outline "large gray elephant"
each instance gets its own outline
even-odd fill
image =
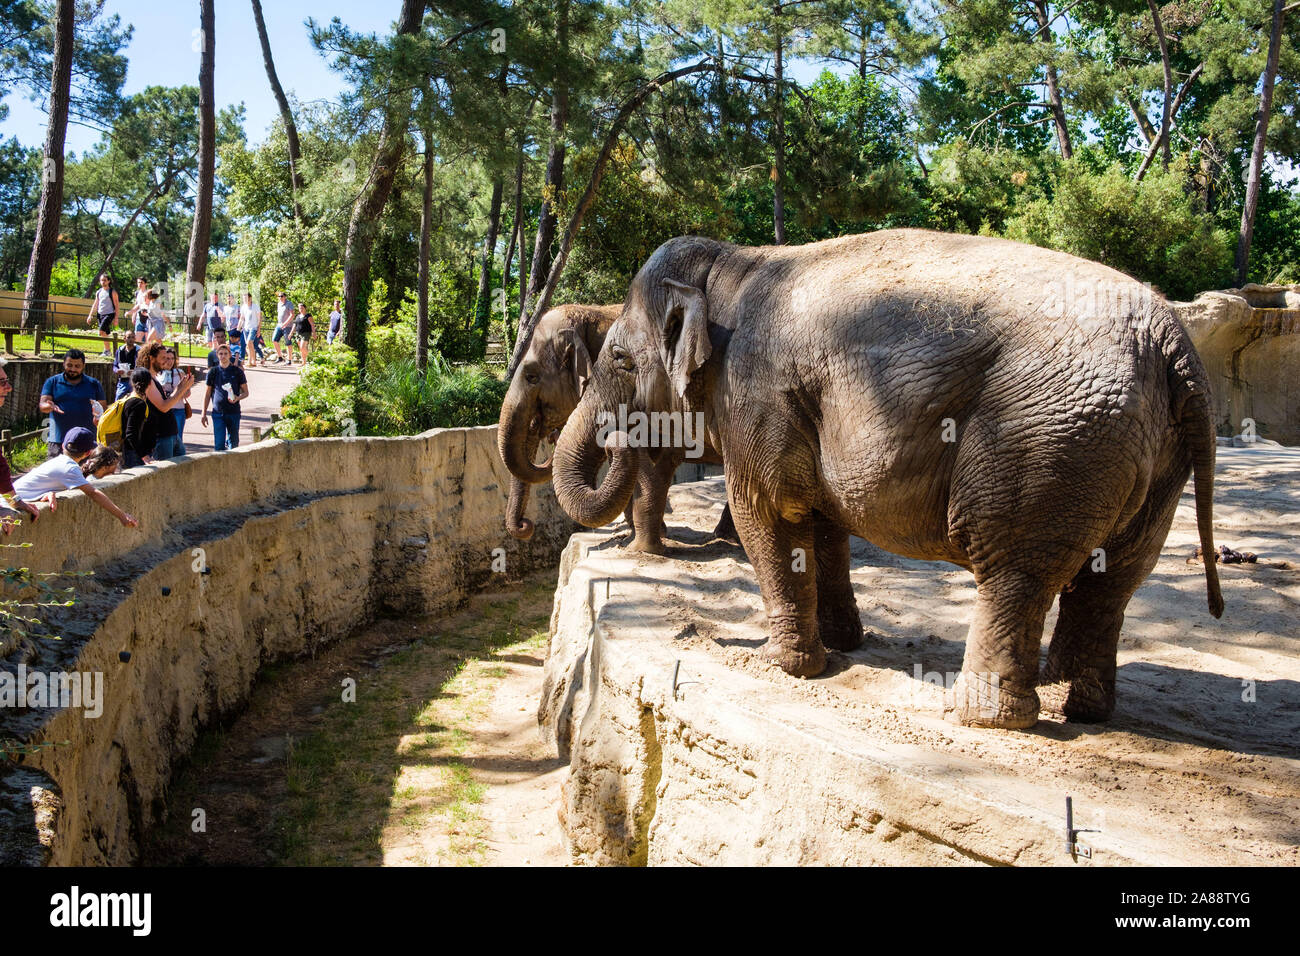
[[[606,334],[623,309],[621,304],[602,306],[571,304],[550,309],[538,322],[504,400],[499,422],[499,452],[512,477],[505,524],[510,535],[525,541],[533,536],[534,523],[525,516],[530,486],[551,480],[551,464],[535,464],[537,450],[543,435],[555,439],[576,406],[591,368],[592,356],[598,355]],[[663,554],[663,518],[673,473],[684,457],[671,448],[644,459],[638,472],[636,501],[624,510],[634,532],[630,550]],[[734,541],[729,514],[719,526],[718,535]],[[720,463],[721,458],[715,451],[709,460]]]
[[[710,443],[722,451],[733,518],[757,575],[770,623],[764,654],[791,675],[816,676],[826,665],[826,648],[853,649],[863,630],[849,578],[849,533],[910,558],[948,561],[974,572],[978,594],[949,718],[970,725],[1019,728],[1035,723],[1042,705],[1075,720],[1104,720],[1113,710],[1117,643],[1126,604],[1158,559],[1188,474],[1192,473],[1202,553],[1213,553],[1211,517],[1215,446],[1206,373],[1186,333],[1158,295],[1120,272],[1068,255],[999,239],[891,229],[796,247],[747,248],[699,238],[672,239],[654,253],[632,282],[622,316],[608,333],[579,406],[564,428],[554,456],[554,483],[561,506],[584,525],[599,526],[624,507],[642,451],[621,432],[599,441],[599,428],[618,407],[703,414]],[[1059,593],[1061,607],[1043,673],[1038,665],[1044,618]],[[1211,614],[1223,608],[1215,565],[1205,565]],[[613,461],[603,483],[594,480],[608,449]]]

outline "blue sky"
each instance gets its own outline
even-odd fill
[[[305,23],[308,16],[323,24],[335,16],[356,31],[389,33],[400,10],[400,0],[263,0],[262,6],[278,75],[287,93],[300,102],[335,99],[344,88],[343,80],[311,45]],[[150,85],[196,85],[199,61],[195,48],[199,19],[198,3],[193,0],[109,0],[104,9],[135,28],[126,52],[129,61],[124,93],[135,93]],[[242,102],[245,108],[245,132],[251,142],[259,142],[278,112],[266,75],[249,0],[223,0],[216,4],[216,62],[214,83],[217,109]],[[26,146],[40,148],[44,142],[47,117],[38,104],[15,91],[4,97],[10,113],[0,124],[0,140],[15,137]],[[74,123],[68,126],[66,151],[80,154],[100,140],[100,132]],[[811,82],[826,64],[790,63],[789,74],[799,82]],[[836,73],[848,70],[838,63]]]
[[[312,47],[304,22],[309,16],[325,24],[335,15],[355,30],[388,32],[400,9],[400,0],[263,0],[262,7],[279,78],[289,95],[303,102],[335,98],[344,87],[342,79]],[[150,85],[196,85],[200,55],[193,49],[199,21],[199,4],[193,0],[110,0],[105,8],[136,28],[126,52],[130,61],[124,91],[132,94]],[[216,4],[216,40],[215,95],[217,108],[242,102],[245,107],[245,129],[250,140],[259,141],[277,113],[264,67],[249,0],[223,0]],[[26,146],[40,147],[44,141],[47,118],[38,105],[15,91],[4,97],[10,114],[0,125],[0,140],[15,136]],[[82,126],[69,125],[67,150],[81,153],[99,140],[100,133]]]

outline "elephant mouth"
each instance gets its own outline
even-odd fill
[[[538,413],[529,421],[529,433],[543,438],[553,446],[557,443],[564,423],[543,422],[542,414]],[[536,467],[544,469],[551,467],[554,456],[554,446],[551,453],[544,462]]]

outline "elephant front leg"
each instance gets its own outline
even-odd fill
[[[813,512],[814,543],[817,581],[817,623],[822,643],[826,648],[843,651],[855,650],[863,641],[863,629],[849,574],[850,566],[849,534],[847,530],[835,524],[819,512]]]
[[[633,512],[634,537],[627,550],[634,552],[661,554],[667,553],[663,540],[666,530],[664,518],[668,494],[678,462],[674,456],[665,452],[660,454],[658,460],[643,459],[643,465],[637,480],[637,494],[631,505]]]
[[[736,492],[729,487],[730,503],[737,530],[757,575],[769,622],[769,638],[760,652],[792,677],[814,677],[826,668],[826,652],[817,630],[817,580],[812,519],[793,523],[775,515],[761,519],[744,503],[737,500]]]

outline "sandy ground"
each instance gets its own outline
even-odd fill
[[[536,717],[538,693],[542,677],[542,656],[521,656],[506,664],[507,676],[497,686],[489,711],[474,729],[474,754],[466,759],[478,779],[488,785],[481,810],[487,825],[488,865],[564,865],[570,861],[567,846],[557,815],[559,789],[567,772],[567,765],[555,757],[553,748],[541,743]]]

